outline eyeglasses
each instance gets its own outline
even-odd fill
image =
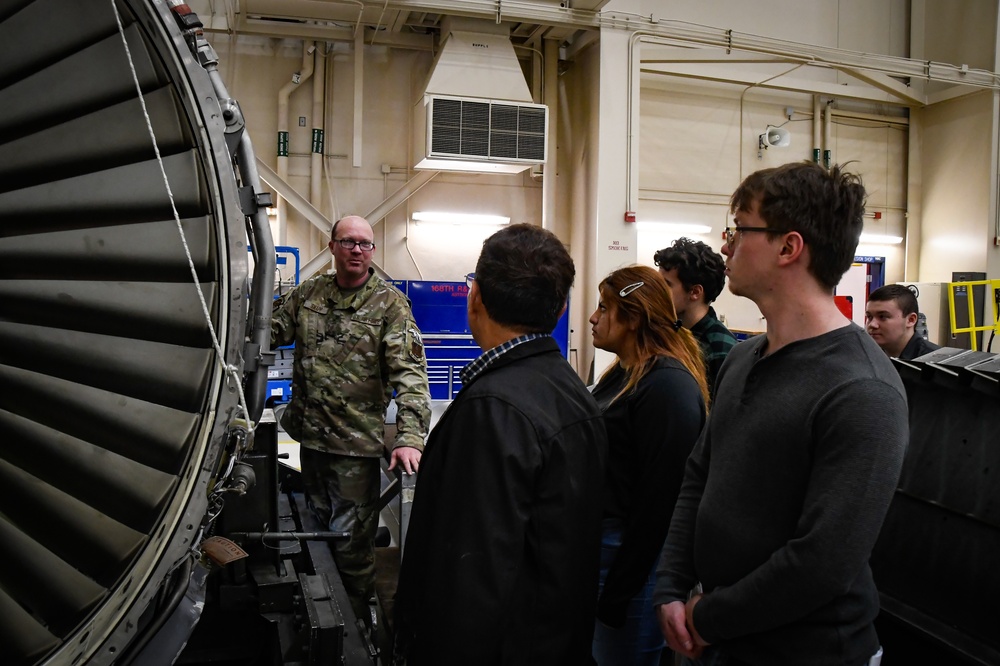
[[[375,248],[375,244],[370,241],[358,241],[351,239],[338,239],[333,242],[337,243],[343,248],[350,251],[357,247],[359,247],[362,251],[367,252],[371,251]]]
[[[769,227],[749,227],[737,225],[733,227],[727,226],[725,230],[727,244],[731,247],[734,244],[737,232],[760,232],[785,233],[785,230]]]
[[[474,273],[470,273],[465,276],[467,287],[471,289],[472,284],[475,279],[475,275]]]

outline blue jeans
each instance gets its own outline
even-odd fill
[[[661,653],[666,647],[652,604],[652,597],[655,580],[655,563],[647,578],[646,584],[629,603],[625,626],[617,629],[611,628],[598,621],[595,624],[593,655],[599,666],[659,666]],[[602,536],[600,582],[599,593],[602,592],[609,569],[621,544],[621,526],[605,524]]]

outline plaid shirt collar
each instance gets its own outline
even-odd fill
[[[551,337],[551,334],[537,333],[530,333],[509,340],[485,352],[478,357],[464,368],[460,373],[463,385],[469,384],[477,377],[488,367],[504,354],[508,352],[512,349],[526,342],[540,338]]]

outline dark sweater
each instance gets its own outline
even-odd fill
[[[603,412],[609,441],[608,471],[604,497],[604,517],[619,520],[622,527],[622,542],[608,574],[598,607],[598,619],[612,627],[624,625],[627,604],[642,588],[657,560],[665,538],[683,475],[685,462],[705,421],[705,405],[698,386],[691,374],[674,358],[660,358],[655,365],[638,383],[633,391],[612,402],[627,381],[626,372],[618,365],[594,387],[593,394]]]
[[[684,599],[697,580],[702,582],[706,593],[694,610],[694,625],[702,637],[742,662],[772,666],[808,664],[814,666],[863,664],[877,649],[878,641],[872,623],[878,612],[878,594],[867,562],[897,484],[908,435],[907,409],[904,388],[888,357],[862,329],[852,324],[826,334],[795,342],[761,358],[767,336],[759,336],[734,347],[721,373],[717,398],[706,428],[690,459],[659,567],[654,605]]]
[[[939,346],[931,342],[916,334],[913,334],[898,357],[902,360],[911,360],[929,353],[940,348]]]

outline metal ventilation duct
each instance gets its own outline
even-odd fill
[[[449,18],[443,26],[444,43],[433,67],[424,93],[414,107],[415,153],[419,158],[414,168],[491,173],[516,173],[545,161],[547,114],[547,106],[533,103],[519,63],[504,26]]]
[[[247,317],[247,231],[217,95],[163,1],[117,0],[116,5],[209,315],[206,321],[153,147],[112,2],[68,0],[7,0],[0,7],[0,299],[0,539],[0,654],[5,665],[111,663],[124,657],[170,588],[186,589],[193,549],[198,544],[217,467],[237,405],[238,386],[223,374],[222,365],[241,369]],[[217,358],[208,324],[217,334],[225,359]]]

